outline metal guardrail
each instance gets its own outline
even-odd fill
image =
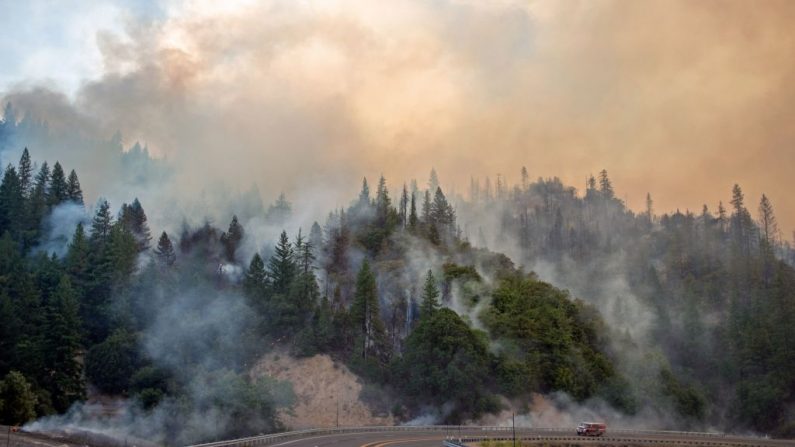
[[[609,429],[610,437],[586,438],[571,435],[574,429],[516,427],[517,439],[528,441],[568,441],[587,442],[591,441],[616,442],[633,441],[648,444],[658,444],[666,442],[664,438],[686,437],[691,438],[701,438],[697,445],[709,445],[720,446],[744,444],[754,444],[753,440],[759,440],[758,445],[778,444],[795,446],[791,441],[777,441],[760,438],[742,438],[721,433],[645,430]],[[475,442],[485,440],[501,440],[514,439],[511,437],[473,436],[472,432],[509,432],[514,429],[510,426],[440,426],[375,426],[308,429],[193,445],[187,447],[250,447],[273,444],[294,439],[316,436],[351,433],[396,432],[406,431],[411,432],[423,431],[446,432],[451,435],[466,432],[465,436],[449,436],[444,447],[464,447],[454,443],[453,439],[468,440]],[[685,445],[688,441],[675,441],[676,444]],[[614,434],[632,436],[623,438]],[[641,436],[651,436],[646,440]]]
[[[712,439],[700,439],[694,440],[680,437],[687,436],[690,432],[674,432],[681,434],[679,438],[660,435],[656,438],[607,436],[601,437],[563,436],[547,436],[541,435],[516,437],[516,441],[536,443],[568,444],[566,443],[603,445],[607,444],[628,445],[700,446],[721,447],[756,446],[764,447],[777,446],[795,446],[795,440],[776,440],[764,438],[745,438],[729,436],[719,437]],[[467,443],[489,441],[512,441],[514,437],[469,437],[443,440],[443,447],[469,447]]]

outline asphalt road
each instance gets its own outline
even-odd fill
[[[579,437],[574,434],[574,430],[563,430],[523,429],[517,428],[517,439],[534,440],[536,445],[631,446],[703,446],[721,447],[742,446],[777,447],[795,447],[795,440],[773,440],[761,438],[729,436],[706,436],[696,433],[672,432],[634,432],[614,430],[609,430],[604,437]],[[441,447],[444,439],[511,438],[510,430],[491,431],[482,429],[454,428],[444,430],[408,429],[404,428],[399,431],[353,432],[330,434],[311,434],[301,437],[264,444],[268,447]],[[0,439],[0,447],[7,442],[9,447],[75,447],[95,444],[89,442],[75,442],[56,436],[20,432],[11,434],[7,439],[5,431]],[[230,446],[237,445],[233,441],[212,444]],[[255,443],[244,444],[252,447],[261,444]]]
[[[524,438],[535,440],[542,444],[547,442],[552,444],[615,445],[670,445],[691,446],[695,445],[712,446],[795,446],[795,440],[773,440],[761,438],[728,436],[706,436],[694,433],[636,433],[619,431],[609,432],[601,438],[576,436],[573,429],[552,431],[546,430],[517,430],[517,439]],[[463,429],[443,432],[419,430],[415,431],[335,434],[313,436],[270,444],[269,447],[441,447],[443,439],[460,437],[467,438],[481,437],[494,438],[500,437],[511,438],[510,431],[492,432],[488,431]]]

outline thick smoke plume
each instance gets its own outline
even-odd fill
[[[139,139],[175,167],[174,195],[181,197],[214,187],[219,178],[244,191],[256,183],[271,201],[281,190],[315,203],[337,204],[354,193],[351,178],[383,172],[389,179],[410,179],[433,163],[452,187],[464,188],[470,174],[515,176],[516,166],[529,165],[531,176],[557,174],[567,183],[580,185],[586,174],[606,167],[627,189],[630,206],[639,207],[647,190],[654,194],[659,210],[699,209],[703,199],[714,204],[735,181],[754,197],[765,191],[779,208],[784,229],[795,223],[787,166],[795,164],[791,126],[795,44],[790,37],[795,8],[791,1],[771,1],[759,6],[740,1],[714,2],[655,1],[632,5],[614,1],[525,2],[403,1],[388,8],[361,0],[306,3],[278,0],[218,4],[195,0],[162,1],[148,14],[127,14],[105,24],[95,38],[100,58],[95,72],[70,97],[57,92],[57,87],[39,87],[35,78],[11,86],[1,99],[47,122],[52,130],[72,128],[85,137],[108,139],[119,129],[127,148]],[[36,147],[34,151],[51,160],[48,152],[82,161],[70,164],[105,180],[87,180],[92,201],[115,176],[103,171],[108,154],[103,151],[59,153],[59,147]]]

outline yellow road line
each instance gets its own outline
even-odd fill
[[[359,447],[385,447],[389,445],[396,444],[403,442],[423,441],[440,439],[438,435],[433,437],[413,438],[392,440],[390,441],[380,441],[372,442],[364,444]]]

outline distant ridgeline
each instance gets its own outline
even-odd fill
[[[27,147],[40,158],[51,158],[73,166],[100,166],[120,184],[132,187],[139,185],[149,185],[166,180],[171,175],[171,169],[162,161],[151,157],[147,148],[136,142],[125,151],[123,147],[121,134],[117,132],[108,139],[99,139],[78,130],[62,126],[53,126],[29,113],[23,114],[15,109],[11,102],[4,106],[3,118],[0,122],[0,159],[8,162],[8,154],[14,154],[18,157],[22,149]]]
[[[564,393],[574,402],[629,415],[657,410],[668,428],[716,426],[791,435],[795,384],[795,279],[791,248],[779,239],[770,203],[763,198],[758,222],[751,218],[739,186],[734,189],[730,212],[655,216],[649,199],[649,212],[635,215],[616,198],[606,172],[589,182],[583,198],[556,180],[526,181],[510,189],[499,180],[494,191],[473,181],[470,199],[448,199],[433,172],[427,189],[405,185],[393,199],[382,176],[372,194],[365,178],[359,195],[348,208],[333,210],[324,224],[314,223],[308,233],[282,234],[267,253],[248,245],[245,222],[234,216],[225,232],[208,223],[195,229],[185,225],[179,235],[158,231],[153,239],[143,206],[137,199],[114,213],[107,202],[99,202],[93,217],[77,223],[65,254],[60,257],[42,250],[43,222],[65,206],[82,207],[82,194],[76,172],[67,175],[59,163],[34,165],[26,149],[19,162],[4,169],[0,196],[0,424],[19,424],[40,416],[67,411],[76,402],[102,395],[128,398],[125,431],[174,445],[283,429],[275,410],[294,401],[289,385],[265,378],[252,381],[247,371],[264,353],[278,348],[302,357],[324,352],[344,362],[369,383],[368,400],[387,402],[396,418],[405,421],[436,407],[439,422],[460,423],[500,409],[503,396],[525,409],[534,393]],[[578,299],[514,265],[510,258],[484,247],[504,248],[515,259],[577,292]],[[287,222],[291,204],[283,197],[267,211],[273,221]],[[477,247],[469,241],[469,231],[477,231]]]

